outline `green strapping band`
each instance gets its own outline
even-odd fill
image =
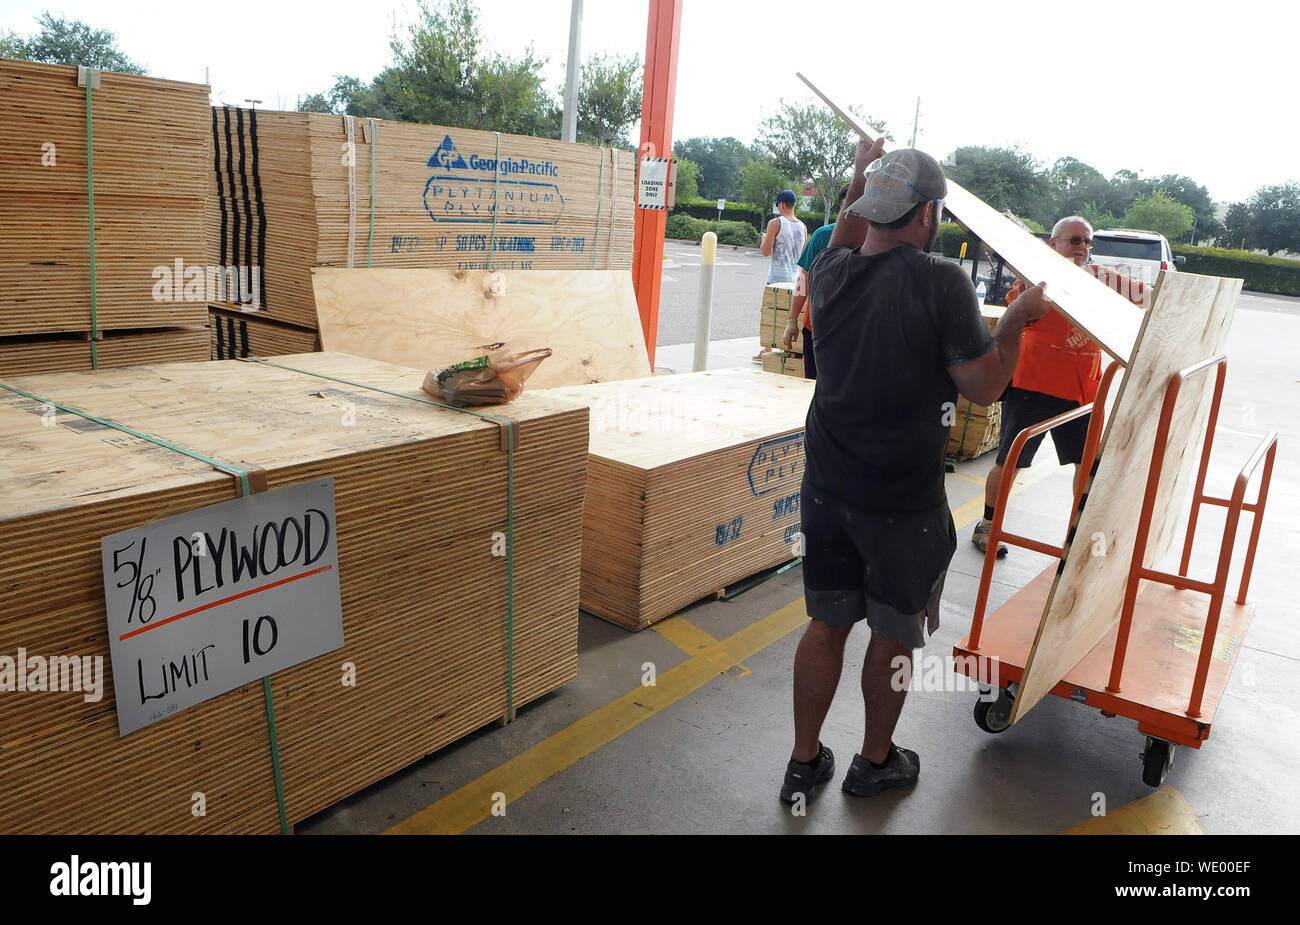
[[[605,149],[602,145],[600,149],[600,176],[598,182],[597,196],[598,206],[595,223],[595,232],[592,245],[592,252],[591,269],[596,269],[597,249],[599,238],[600,222],[603,203],[601,196],[603,189],[603,180],[605,167],[604,160]]]
[[[499,206],[500,161],[501,139],[501,133],[496,131],[496,152],[494,165],[495,169],[492,228],[488,259],[488,270],[494,269],[494,261],[495,241],[497,230]]]
[[[91,69],[86,69],[86,120],[89,238],[90,309],[91,323],[91,356],[93,369],[98,369],[97,344],[98,335],[97,314],[95,236],[94,221],[93,141],[92,93],[93,75]]]
[[[370,140],[369,144],[370,154],[370,218],[367,263],[367,267],[373,266],[373,246],[375,215],[375,151],[377,136],[375,120],[371,117],[369,121],[370,131]]]
[[[458,407],[426,398],[409,395],[383,388],[281,364],[255,357],[245,357],[243,362],[252,362],[379,393],[485,419],[505,428],[507,435],[507,602],[506,640],[507,646],[507,723],[515,720],[514,695],[514,506],[515,421],[472,409]]]
[[[76,408],[46,399],[1,381],[0,387],[28,399],[119,431],[203,462],[238,477],[242,496],[247,497],[252,494],[247,470],[233,464],[224,462],[97,416]],[[284,789],[270,680],[269,676],[264,676],[263,682],[278,812],[281,834],[289,835]]]

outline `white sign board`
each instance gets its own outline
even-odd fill
[[[109,640],[120,736],[125,735],[170,715],[263,677],[343,646],[333,479],[328,478],[220,503],[108,536],[101,543]]]
[[[721,198],[717,200],[717,208],[721,213],[725,208],[726,202],[725,198]]]
[[[638,181],[638,207],[646,209],[665,209],[669,208],[668,191],[668,178],[670,159],[646,157],[640,161],[640,171]]]

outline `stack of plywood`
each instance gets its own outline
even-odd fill
[[[582,605],[585,610],[630,629],[640,629],[733,582],[798,556],[799,504],[803,465],[803,427],[815,383],[747,369],[728,369],[546,390],[545,394],[584,404],[591,409],[591,449],[583,530]]]
[[[158,359],[203,359],[206,355],[207,298],[185,289],[184,277],[192,268],[202,275],[204,261],[204,203],[211,164],[207,86],[106,72],[95,76],[90,92],[94,168],[88,155],[87,88],[78,84],[78,68],[0,59],[0,324],[0,369],[7,372],[89,368]],[[94,311],[92,302],[89,180],[94,173]]]
[[[251,271],[232,296],[212,303],[214,307],[254,309],[244,320],[251,330],[274,322],[314,331],[318,323],[310,276],[314,266],[447,269],[552,270],[631,268],[635,166],[630,152],[466,129],[355,119],[332,115],[244,110],[222,107],[212,110],[208,249],[212,263],[261,270],[256,286]],[[276,340],[274,332],[251,342]]]
[[[779,350],[783,348],[782,339],[791,309],[795,287],[795,283],[770,283],[764,289],[760,319],[760,338],[761,346]],[[798,354],[803,354],[802,325],[800,331],[792,343],[791,352]]]
[[[273,675],[272,685],[289,819],[298,821],[507,713],[506,559],[492,552],[507,524],[507,460],[497,423],[392,395],[252,362],[218,362],[19,377],[9,384],[214,457],[266,469],[270,489],[330,476],[334,478],[345,647]],[[114,693],[135,679],[116,677],[106,683],[102,701],[88,702],[81,692],[9,691],[0,700],[0,832],[274,832],[278,824],[263,693],[259,684],[234,690],[118,738]],[[180,453],[0,390],[0,563],[0,654],[102,656],[109,667],[100,541],[105,535],[231,498],[238,493],[233,478]],[[491,411],[516,423],[514,479],[514,705],[524,704],[576,677],[580,534],[588,439],[588,410],[535,393]],[[418,397],[421,372],[337,354],[308,354],[278,359],[277,363]],[[343,662],[355,665],[356,686],[341,684]],[[195,793],[205,794],[206,815],[191,814]]]
[[[995,402],[991,407],[974,404],[963,396],[958,397],[954,422],[950,431],[946,456],[958,460],[970,459],[997,448],[1000,437],[1000,422],[1001,402]]]
[[[311,352],[319,349],[319,338],[316,331],[267,321],[250,312],[211,308],[209,329],[211,360],[240,359],[250,357],[271,357],[283,354]]]
[[[789,351],[773,351],[762,354],[761,361],[762,369],[766,372],[781,374],[804,379],[804,361],[801,354]]]
[[[946,456],[956,460],[971,459],[997,448],[1000,440],[1000,422],[1001,402],[995,402],[990,406],[977,405],[963,396],[959,396],[953,426],[950,432]],[[990,332],[994,331],[1005,310],[1002,306],[981,305],[981,314]]]

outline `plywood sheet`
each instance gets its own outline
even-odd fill
[[[614,270],[506,271],[415,269],[355,269],[320,267],[312,272],[324,348],[432,371],[482,354],[485,343],[508,342],[520,350],[550,347],[554,354],[542,363],[528,381],[530,390],[650,376],[650,369],[629,271]]]
[[[1073,321],[1109,354],[1125,364],[1131,356],[1143,314],[1135,306],[1006,216],[998,212],[949,178],[946,207],[960,222],[1015,269],[1018,274],[1034,282],[1046,282],[1046,293],[1059,310]],[[799,73],[800,78],[863,137],[874,138],[876,133],[850,113],[837,105],[806,77]]]
[[[1140,332],[1131,366],[1122,383],[1099,447],[1099,465],[1089,481],[1084,509],[1075,519],[1061,568],[1049,596],[1012,716],[1013,723],[1054,687],[1118,622],[1133,553],[1161,407],[1170,376],[1224,350],[1242,281],[1178,273],[1166,274]],[[1213,383],[1213,373],[1199,375],[1184,386],[1172,420],[1143,566],[1157,564],[1169,550],[1206,424]]]

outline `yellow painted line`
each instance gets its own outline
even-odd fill
[[[716,645],[718,640],[679,615],[667,618],[652,625],[650,629],[678,647],[685,653],[693,656],[712,645]]]
[[[971,483],[976,484],[981,486],[985,485],[985,479],[969,475],[959,471],[955,471],[947,474]]]
[[[710,646],[718,644],[718,640],[678,614],[660,621],[652,625],[650,629],[662,636],[690,656],[695,656]],[[728,676],[735,678],[748,676],[752,673],[745,665],[739,665],[727,671]]]
[[[680,617],[671,617],[650,627],[691,656],[686,662],[658,676],[656,686],[637,688],[387,830],[386,834],[460,834],[489,816],[497,793],[504,794],[507,803],[522,797],[532,789],[722,674],[737,678],[750,672],[740,663],[808,622],[803,597],[720,642]],[[955,526],[960,530],[983,515],[983,494],[953,510]],[[1013,494],[1033,486],[1055,472],[1056,466],[1033,467],[1018,477]]]
[[[960,530],[971,523],[982,518],[984,509],[984,495],[982,491],[976,497],[953,509],[952,514],[956,530]],[[1033,466],[1018,476],[1010,493],[1014,496],[1041,482],[1056,472],[1059,467],[1055,465]]]
[[[1061,832],[1067,835],[1206,835],[1195,812],[1178,790],[1171,787],[1163,787],[1155,793],[1119,808],[1103,816],[1095,817]]]
[[[490,816],[495,794],[503,794],[507,803],[518,799],[543,782],[571,766],[645,720],[715,679],[718,675],[779,640],[808,621],[802,598],[703,650],[682,664],[658,676],[656,686],[640,687],[592,713],[388,830],[386,834],[460,834]]]

